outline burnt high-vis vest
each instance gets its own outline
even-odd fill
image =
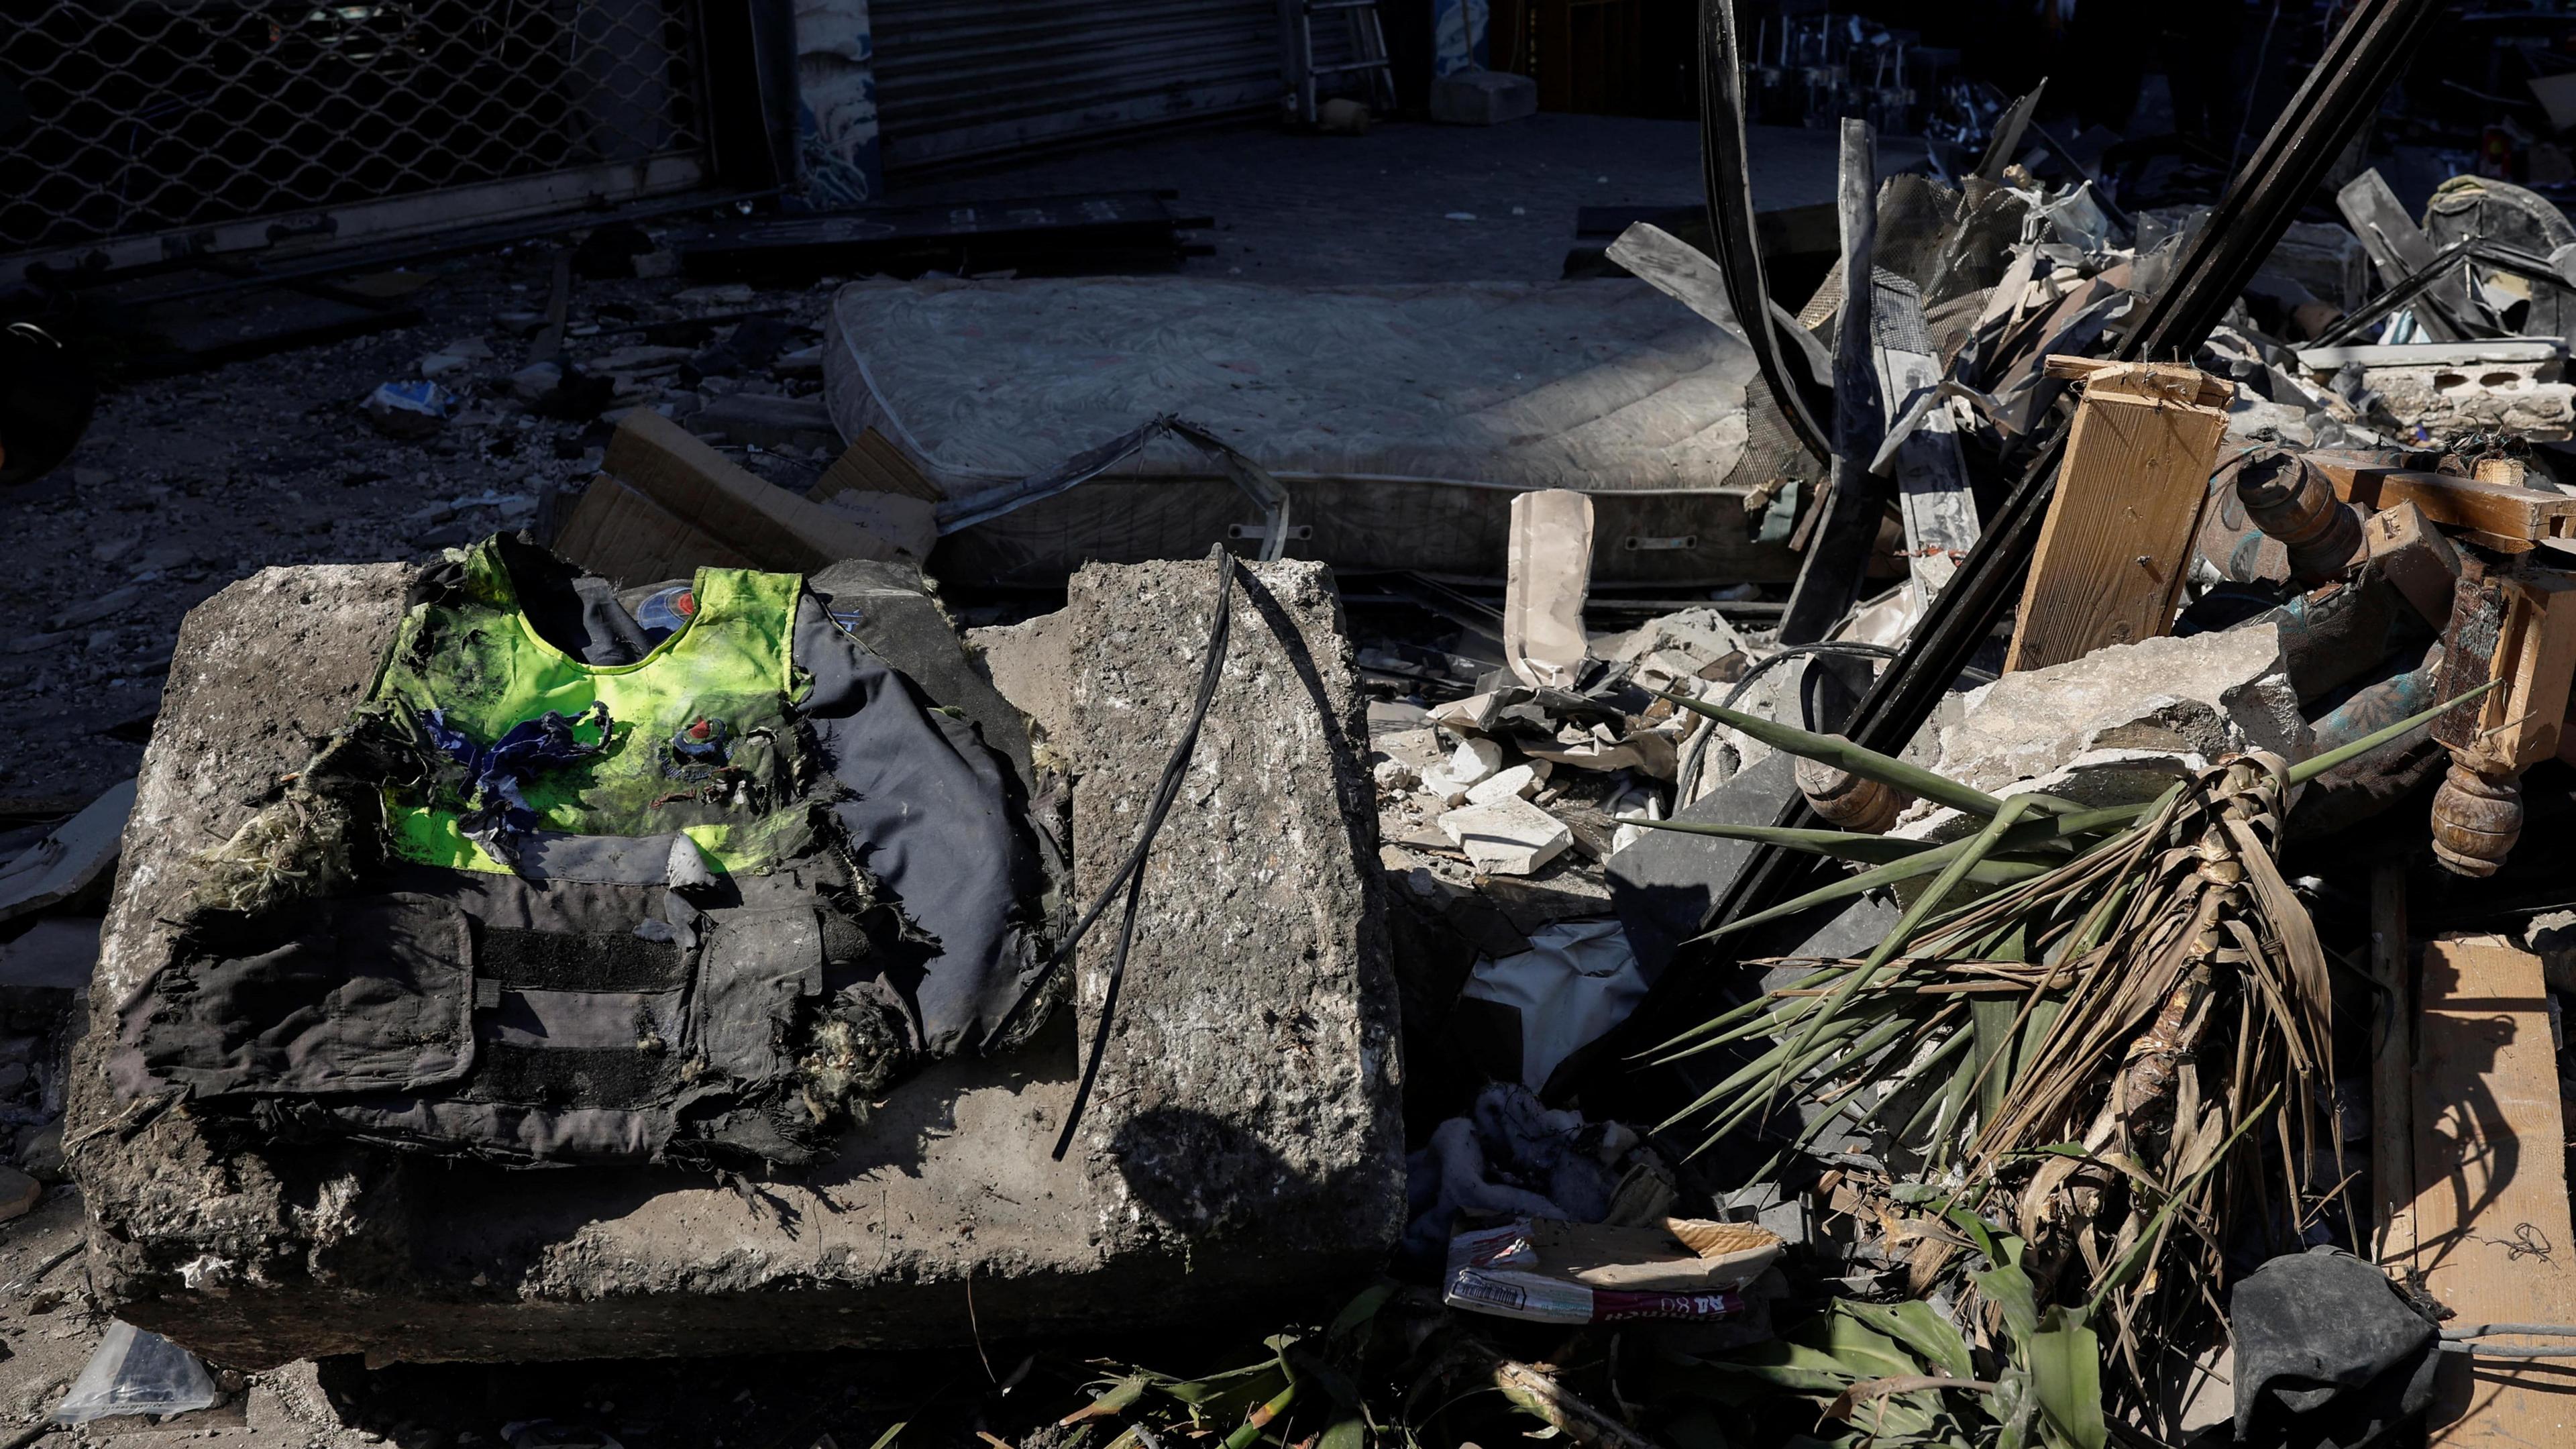
[[[128,1093],[179,1090],[209,1112],[289,1135],[351,1135],[391,1145],[520,1161],[808,1162],[906,1066],[926,1057],[1002,1046],[1006,1020],[1044,954],[1032,840],[1006,766],[953,712],[934,708],[795,576],[710,568],[654,597],[673,630],[653,641],[614,609],[615,627],[561,626],[606,592],[527,544],[495,538],[418,587],[366,703],[291,794],[253,824],[306,852],[275,888],[203,890],[171,956],[124,1012],[116,1076]]]

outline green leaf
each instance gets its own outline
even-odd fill
[[[1350,1417],[1336,1421],[1326,1430],[1321,1439],[1319,1449],[1363,1449],[1367,1441],[1366,1423],[1360,1417]]]
[[[2081,1316],[2061,1307],[2052,1307],[2038,1331],[2027,1336],[2025,1346],[2032,1387],[2042,1418],[2063,1442],[2075,1449],[2103,1449],[2108,1437],[2100,1383],[2100,1353],[2097,1335],[2083,1324]]]
[[[1149,1386],[1146,1375],[1139,1373],[1116,1380],[1095,1395],[1089,1405],[1069,1415],[1061,1422],[1068,1424],[1087,1418],[1113,1415],[1129,1408],[1141,1397]]]
[[[1846,772],[1898,788],[1920,798],[1982,816],[1993,816],[2002,806],[2000,799],[1899,759],[1878,754],[1842,738],[1818,734],[1671,692],[1656,691],[1662,698],[1790,754],[1826,763]]]
[[[887,1428],[870,1447],[870,1449],[887,1449],[895,1443],[901,1434],[908,1426],[908,1421],[900,1421]]]
[[[1815,1014],[1808,1019],[1792,1051],[1807,1052],[1830,1019],[1840,1012],[1860,989],[1870,984],[1887,961],[1901,953],[1925,920],[1976,863],[2000,848],[2000,841],[2025,814],[2038,807],[2040,796],[2018,795],[1999,802],[1997,810],[1960,853],[1904,911],[1886,936],[1834,990]],[[1784,1074],[1774,1085],[1785,1089],[1790,1079]]]
[[[1659,820],[1630,816],[1617,818],[1617,823],[1670,832],[1770,844],[1845,860],[1876,864],[1900,860],[1934,847],[1932,843],[1849,831],[1679,820]]]
[[[1922,1300],[1908,1300],[1894,1305],[1866,1304],[1843,1300],[1835,1308],[1911,1349],[1931,1368],[1956,1379],[1975,1378],[1969,1349],[1958,1329]]]
[[[1975,1041],[1976,1083],[1981,1124],[1991,1125],[1998,1118],[2005,1097],[2012,1044],[2012,1023],[2019,1009],[2013,1000],[1996,995],[1971,999],[1969,1009]],[[1993,1065],[1999,1057],[2004,1059],[2001,1066]]]
[[[1363,1290],[1344,1307],[1328,1327],[1327,1340],[1338,1341],[1371,1319],[1395,1294],[1398,1285],[1390,1282],[1382,1282]]]
[[[2394,742],[2452,709],[2476,699],[2505,681],[2496,678],[2440,704],[2323,754],[2291,766],[2286,774],[2291,785],[2306,783],[2342,765]]]
[[[1967,836],[1938,845],[1899,861],[1858,872],[1786,902],[1704,933],[1703,940],[1797,913],[1818,905],[1855,896],[1935,872],[1969,849],[1979,836]],[[2015,825],[1994,848],[1998,854],[2020,852],[2133,824],[2154,806],[2128,805],[2056,815]]]
[[[1913,1376],[1926,1372],[1923,1363],[1908,1353],[1896,1339],[1878,1331],[1851,1315],[1833,1311],[1820,1318],[1825,1341],[1821,1346],[1837,1360],[1853,1369],[1861,1379]]]
[[[1745,1376],[1788,1390],[1831,1397],[1864,1378],[1877,1376],[1854,1368],[1827,1351],[1785,1338],[1754,1345],[1728,1358],[1707,1360],[1708,1367],[1725,1373]]]

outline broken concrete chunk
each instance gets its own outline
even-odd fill
[[[1381,758],[1372,765],[1372,780],[1382,794],[1410,790],[1420,783],[1419,776],[1414,767],[1399,759]]]
[[[22,1216],[33,1209],[43,1197],[44,1187],[36,1178],[10,1167],[0,1166],[0,1223]]]
[[[68,821],[6,864],[0,864],[0,922],[61,903],[95,883],[118,859],[121,837],[136,797],[135,781],[125,781],[111,788]]]
[[[1494,742],[1482,739],[1469,739],[1461,742],[1449,757],[1419,771],[1423,788],[1449,805],[1455,805],[1464,800],[1471,788],[1494,775],[1501,768],[1502,748]]]
[[[1492,125],[1533,115],[1538,107],[1536,81],[1518,73],[1471,69],[1441,77],[1433,82],[1429,103],[1432,119],[1445,124]]]
[[[1963,718],[1942,731],[1939,774],[1987,792],[2058,770],[2091,751],[2120,750],[2169,755],[2188,753],[2210,759],[2262,749],[2294,762],[2306,756],[2311,737],[2286,670],[2279,627],[2261,623],[2186,638],[2160,637],[2107,647],[2051,667],[2011,674],[1966,696]],[[2171,782],[2168,773],[2146,772],[2125,799],[2150,798]]]
[[[1069,624],[1061,610],[1009,625],[967,630],[967,641],[977,652],[994,687],[1033,722],[1037,739],[1061,741],[1068,733],[1072,714],[1069,693]]]
[[[1376,1271],[1401,1222],[1403,1180],[1391,977],[1374,869],[1356,839],[1369,791],[1349,749],[1361,716],[1322,567],[1285,563],[1250,570],[1269,598],[1236,600],[1231,657],[1185,790],[1150,861],[1119,1017],[1078,1143],[1064,1162],[1050,1156],[1080,1071],[1069,1032],[1002,1056],[940,1062],[896,1086],[829,1164],[745,1196],[708,1174],[642,1168],[521,1172],[338,1143],[287,1149],[210,1135],[185,1111],[135,1115],[104,1073],[116,1007],[166,959],[201,842],[225,839],[362,697],[401,618],[410,571],[391,565],[271,569],[232,585],[189,615],[138,788],[128,852],[92,997],[93,1029],[74,1050],[64,1140],[102,1249],[88,1263],[100,1310],[243,1370],[340,1353],[391,1361],[541,1361],[971,1341],[964,1295],[970,1279],[983,1334],[1053,1335],[1242,1311],[1325,1312]],[[1087,570],[1072,591],[1082,857],[1075,895],[1099,892],[1103,863],[1125,856],[1196,686],[1207,629],[1208,571],[1204,563]],[[1105,931],[1083,961],[1080,1000],[1097,1002]],[[202,1287],[208,1257],[240,1267],[218,1292]]]
[[[1529,875],[1544,867],[1572,844],[1572,832],[1552,815],[1515,795],[1487,804],[1471,805],[1442,814],[1439,823],[1444,833],[1465,852],[1480,872],[1493,875]]]
[[[1472,805],[1487,805],[1514,798],[1526,798],[1535,793],[1547,777],[1551,767],[1543,760],[1516,765],[1501,771],[1472,787],[1466,793],[1466,800]]]

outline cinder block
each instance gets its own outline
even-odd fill
[[[1534,79],[1514,73],[1467,69],[1435,80],[1430,93],[1430,110],[1434,121],[1453,124],[1489,125],[1528,117],[1537,111],[1537,90]]]

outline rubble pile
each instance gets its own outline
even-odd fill
[[[2566,375],[2576,230],[2538,190],[2462,174],[2410,211],[2357,145],[2364,65],[2326,66],[2233,183],[2196,148],[2120,146],[1855,21],[1739,66],[1758,107],[1834,120],[1844,163],[1822,283],[1773,299],[1744,207],[1718,196],[1705,242],[1637,220],[1543,303],[1619,309],[1642,343],[1578,357],[1492,414],[1644,394],[1710,398],[1671,455],[1726,477],[1605,481],[1551,450],[1552,485],[1447,477],[1499,423],[1454,409],[1419,478],[1281,462],[1359,447],[1338,404],[1228,354],[1223,418],[1167,404],[1095,437],[1056,414],[983,459],[1004,387],[957,390],[944,453],[907,428],[852,322],[946,299],[1053,326],[1002,278],[738,211],[492,259],[488,327],[395,361],[363,339],[303,350],[351,446],[169,475],[147,509],[100,510],[76,460],[40,494],[40,532],[127,581],[50,615],[5,678],[42,698],[155,675],[112,753],[0,800],[0,1359],[7,1449],[141,1428],[337,1446],[952,1443],[1127,1449],[1571,1440],[1579,1445],[2295,1445],[2564,1438],[2548,1368],[2576,1331],[2564,1036],[2576,751],[2576,382]],[[1883,175],[1869,124],[1830,111],[1910,107],[1908,77],[1942,90],[1928,159]],[[1420,485],[1390,509],[1476,571],[1390,566],[1389,529],[1316,503]],[[369,564],[238,552],[214,516],[266,509]],[[1080,334],[1122,402],[1185,370]],[[368,490],[398,471],[437,475],[441,503],[397,510]],[[1880,83],[1792,73],[1886,55]],[[1191,326],[1267,302],[1245,282]],[[1747,144],[1720,85],[1710,135]],[[1096,294],[1151,311],[1153,277]],[[1405,319],[1463,303],[1420,286]]]

